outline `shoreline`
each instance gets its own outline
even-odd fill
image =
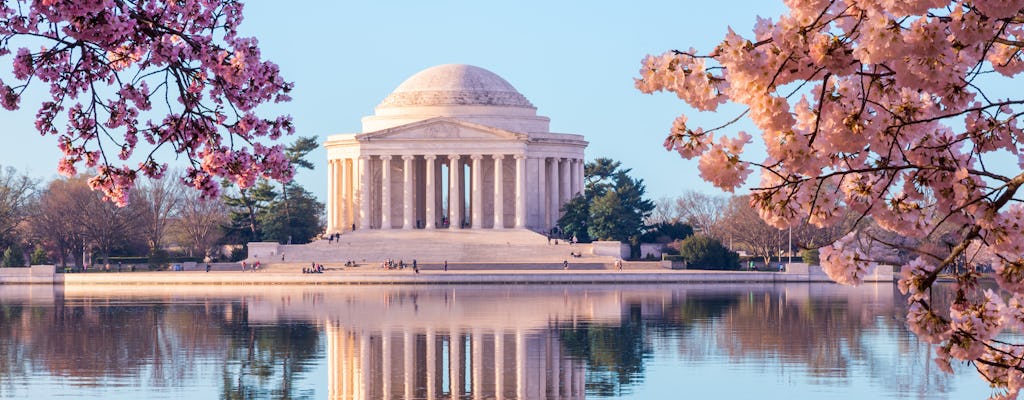
[[[667,283],[731,283],[832,282],[824,273],[805,273],[750,271],[671,270],[659,269],[595,270],[421,270],[420,274],[409,270],[381,270],[361,271],[349,270],[310,274],[296,272],[270,271],[247,272],[235,271],[185,271],[68,273],[0,275],[0,284],[30,284],[72,286],[85,285],[369,285],[474,284],[644,284]],[[865,282],[893,282],[893,274],[875,274],[865,278]]]

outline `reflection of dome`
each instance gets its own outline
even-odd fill
[[[461,64],[446,64],[428,68],[408,78],[380,103],[379,107],[475,105],[500,106],[534,108],[532,104],[510,84],[499,76],[483,68]]]

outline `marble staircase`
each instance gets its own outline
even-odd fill
[[[450,263],[561,263],[564,259],[574,264],[583,263],[602,264],[615,262],[612,257],[593,255],[591,244],[572,244],[559,240],[556,246],[554,239],[549,243],[546,236],[524,229],[488,230],[422,230],[367,230],[344,233],[338,241],[319,240],[305,245],[277,245],[273,251],[254,252],[250,246],[250,258],[261,258],[261,263],[282,263],[281,254],[285,263],[311,262],[336,264],[351,260],[359,262],[376,263],[386,259],[403,260],[408,262],[415,258],[421,263],[441,263],[446,260]],[[571,252],[580,253],[583,257],[570,257]]]

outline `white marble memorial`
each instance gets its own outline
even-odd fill
[[[584,150],[588,144],[581,135],[549,132],[549,118],[536,114],[536,108],[508,82],[492,72],[470,65],[448,64],[428,68],[407,79],[376,107],[374,115],[364,117],[362,133],[330,135],[324,143],[328,156],[327,232],[331,233],[359,229],[489,229],[522,228],[544,231],[554,226],[560,215],[559,207],[582,191]]]

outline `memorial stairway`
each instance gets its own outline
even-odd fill
[[[278,245],[272,256],[268,255],[265,248],[258,254],[263,254],[262,264],[282,263],[280,256],[284,254],[284,263],[314,262],[336,264],[351,260],[363,263],[379,263],[386,259],[403,260],[410,263],[413,258],[422,263],[440,263],[446,260],[450,263],[559,263],[568,259],[572,264],[583,263],[603,264],[615,262],[613,257],[592,255],[592,244],[581,244],[571,245],[563,240],[549,242],[545,236],[526,229],[486,230],[364,230],[344,233],[338,241],[319,240],[305,245]],[[582,257],[570,257],[571,253],[580,253]]]

